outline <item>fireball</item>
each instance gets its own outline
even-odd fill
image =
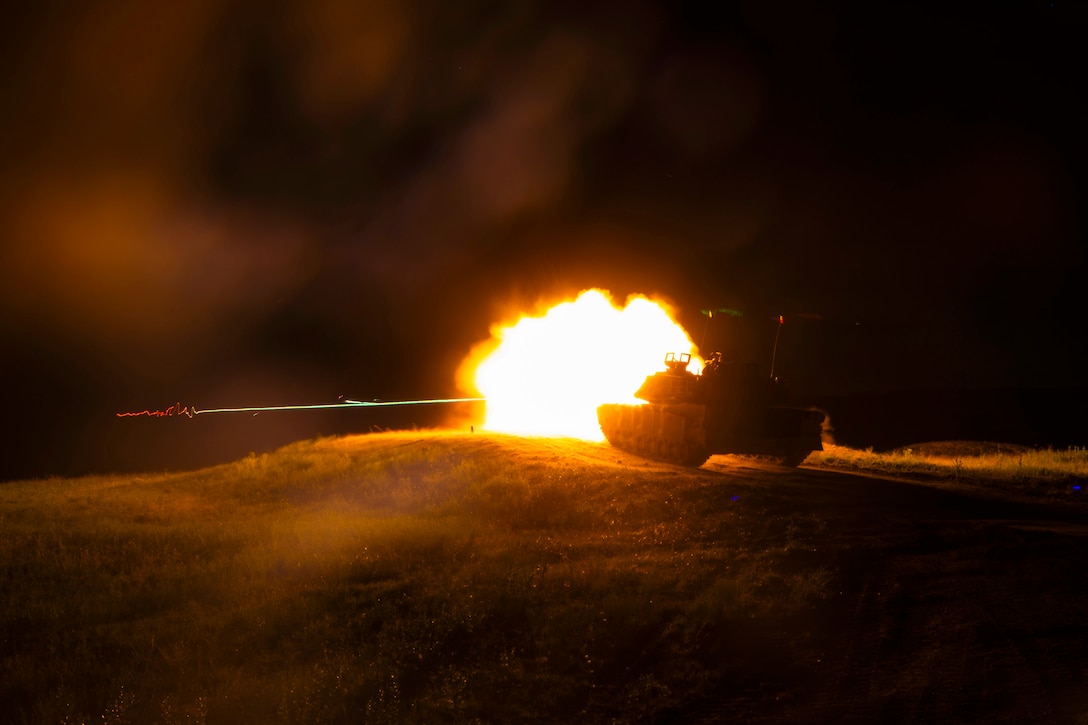
[[[673,320],[667,305],[641,296],[631,296],[623,307],[613,304],[608,293],[597,289],[584,291],[574,300],[555,305],[540,317],[525,316],[513,324],[492,327],[492,340],[477,348],[461,367],[469,371],[472,384],[486,399],[486,416],[483,429],[525,435],[558,436],[603,441],[595,410],[603,403],[641,403],[633,396],[648,375],[663,369],[663,356],[668,352],[695,352],[690,336]],[[693,371],[697,371],[699,361],[693,356]]]

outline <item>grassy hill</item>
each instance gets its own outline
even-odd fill
[[[808,611],[827,594],[832,573],[804,555],[814,521],[798,520],[767,528],[759,519],[759,497],[743,485],[725,485],[702,474],[652,465],[629,471],[603,459],[600,446],[479,435],[394,433],[302,442],[269,454],[191,473],[15,482],[0,486],[0,611],[0,706],[11,722],[355,722],[514,721],[550,717],[588,721],[659,720],[671,713],[695,713],[721,700],[722,693],[757,693],[768,673],[788,672],[805,647],[781,652],[781,622]]]
[[[841,706],[833,693],[858,691],[853,676],[877,667],[858,660],[871,642],[857,624],[899,605],[873,596],[872,571],[886,577],[884,562],[915,545],[929,553],[934,529],[916,534],[910,511],[931,517],[944,500],[908,487],[830,472],[728,464],[693,471],[639,460],[600,444],[439,432],[405,432],[312,440],[228,464],[187,473],[10,482],[0,485],[0,706],[4,722],[60,723],[303,722],[658,722],[880,714],[879,699]],[[1021,539],[1003,529],[953,540],[986,547],[979,556]],[[1030,563],[1037,578],[1070,564],[1068,546],[1056,560],[1050,547]],[[1085,600],[1076,592],[1075,607],[1056,599],[1045,607],[1080,617]],[[859,466],[840,453],[832,464]],[[1021,578],[1008,586],[1038,586]]]

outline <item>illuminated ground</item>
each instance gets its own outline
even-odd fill
[[[759,500],[760,519],[748,524],[770,537],[778,522],[790,527],[807,518],[810,550],[789,553],[800,565],[818,562],[836,572],[839,585],[816,620],[783,628],[781,646],[799,644],[810,653],[790,685],[775,682],[764,703],[724,702],[706,720],[724,716],[746,720],[926,722],[958,720],[1084,722],[1088,713],[1088,576],[1088,508],[989,497],[983,489],[890,479],[809,468],[789,469],[742,457],[715,456],[699,470],[687,472],[692,483],[742,485]],[[571,441],[524,441],[522,456],[548,451],[635,469],[660,467],[607,447]],[[683,469],[660,465],[673,478]]]
[[[994,497],[981,488],[887,479],[812,468],[788,469],[744,458],[714,457],[700,470],[647,462],[602,444],[469,433],[391,433],[303,443],[274,454],[191,474],[10,484],[0,489],[0,511],[10,532],[0,572],[6,583],[2,610],[19,614],[3,626],[7,688],[0,690],[0,705],[19,721],[48,722],[67,712],[94,718],[128,708],[128,719],[194,720],[349,722],[362,717],[406,722],[537,719],[588,722],[1083,722],[1088,712],[1088,511],[1083,506]],[[114,596],[100,590],[158,550],[181,569],[160,596],[153,561]],[[64,561],[51,585],[52,552],[75,543],[83,547],[77,570]],[[85,579],[68,614],[48,586],[66,587],[76,571]]]

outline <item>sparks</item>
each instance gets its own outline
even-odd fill
[[[117,417],[140,417],[144,416],[151,417],[170,417],[183,415],[192,418],[197,414],[197,410],[188,406],[182,406],[180,402],[165,409],[152,411],[148,410],[128,412],[122,412],[116,413]]]

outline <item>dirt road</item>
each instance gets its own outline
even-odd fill
[[[827,688],[813,705],[830,720],[895,721],[1084,722],[1088,717],[1088,693],[1084,688],[1088,664],[1088,580],[1088,520],[1083,511],[981,497],[978,491],[946,491],[924,485],[822,471],[772,472],[756,470],[733,473],[765,481],[783,496],[782,506],[805,507],[828,518],[825,545],[840,571],[842,589],[826,642]]]

